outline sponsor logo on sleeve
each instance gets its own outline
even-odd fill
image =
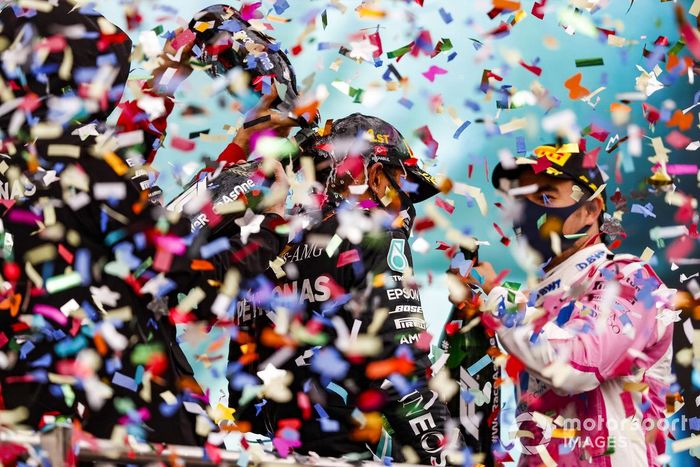
[[[422,306],[410,305],[397,305],[393,310],[389,312],[389,314],[398,313],[418,313],[422,314],[423,312]]]
[[[420,318],[412,318],[399,318],[394,320],[395,328],[398,329],[408,329],[413,328],[426,329],[426,324],[424,320]]]
[[[389,268],[397,272],[403,272],[408,266],[408,260],[404,252],[406,240],[404,239],[392,239],[387,256],[387,263]]]

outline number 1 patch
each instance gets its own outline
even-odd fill
[[[408,260],[404,252],[406,239],[392,239],[387,257],[387,261],[389,268],[397,272],[403,272],[408,265]]]

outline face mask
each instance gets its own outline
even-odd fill
[[[555,218],[560,220],[562,226],[571,215],[581,207],[580,203],[565,207],[559,207],[543,206],[533,202],[528,199],[524,199],[522,204],[524,208],[522,217],[519,222],[514,223],[514,229],[517,235],[523,235],[530,246],[542,256],[543,262],[547,262],[556,256],[551,245],[551,236],[543,236],[537,224],[544,214],[547,220]],[[561,251],[565,251],[574,245],[578,238],[567,238],[563,236],[560,229],[559,234],[561,241]],[[575,235],[584,233],[590,228],[590,224],[583,226]]]

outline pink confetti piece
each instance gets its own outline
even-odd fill
[[[374,201],[370,199],[366,199],[357,204],[361,207],[359,208],[366,209],[370,209],[378,206],[378,204]]]
[[[194,150],[196,145],[194,141],[177,136],[173,136],[171,143],[172,147],[179,150],[187,152]]]
[[[360,261],[360,257],[358,252],[355,248],[351,250],[345,251],[340,254],[338,258],[337,265],[338,268],[346,266],[346,265]]]
[[[179,237],[171,235],[161,235],[156,238],[156,244],[158,248],[179,255],[183,255],[185,252],[187,247],[183,239]]]
[[[693,175],[698,173],[698,165],[694,164],[671,164],[667,166],[667,173],[671,175]]]
[[[434,65],[430,67],[430,69],[423,73],[422,74],[423,76],[431,82],[434,82],[436,76],[438,75],[442,75],[447,74],[447,70],[444,69],[440,67]]]
[[[185,29],[173,39],[171,43],[172,47],[176,50],[178,50],[184,46],[191,44],[195,40],[196,36],[195,36],[194,32],[189,29]]]
[[[160,272],[165,272],[170,270],[171,268],[173,256],[171,252],[160,249],[156,253],[154,259],[153,265],[153,269]]]
[[[665,137],[666,142],[675,149],[684,149],[690,144],[692,140],[688,137],[682,133],[677,130],[674,130]]]
[[[27,210],[13,209],[8,214],[8,219],[13,222],[24,224],[35,224],[43,219],[41,217]]]
[[[65,326],[68,319],[66,315],[62,313],[59,309],[43,304],[38,304],[33,307],[34,312],[39,315],[41,315],[55,322],[61,326]]]
[[[680,30],[683,38],[689,51],[693,54],[696,59],[700,59],[700,39],[690,24],[686,22],[681,26]]]
[[[454,205],[443,199],[439,197],[437,197],[435,203],[436,205],[451,215],[454,211],[455,209]]]

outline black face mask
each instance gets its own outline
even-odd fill
[[[562,207],[543,206],[524,198],[523,203],[524,210],[520,221],[514,223],[514,230],[518,236],[524,236],[529,245],[542,256],[543,262],[547,262],[556,256],[551,245],[551,239],[549,235],[543,235],[537,224],[544,214],[548,220],[555,218],[559,220],[562,227],[568,218],[582,206],[581,202],[570,206]],[[561,226],[558,232],[561,240],[561,250],[562,252],[572,247],[579,238],[567,238],[561,233]],[[591,224],[586,224],[575,235],[583,234],[590,228]]]
[[[391,175],[385,171],[383,171],[393,189],[397,192],[401,203],[401,212],[406,212],[407,216],[404,220],[403,229],[406,232],[407,236],[410,235],[413,224],[416,217],[416,210],[414,205],[407,193],[405,193]],[[370,188],[372,198],[379,206],[383,206],[380,197]]]

